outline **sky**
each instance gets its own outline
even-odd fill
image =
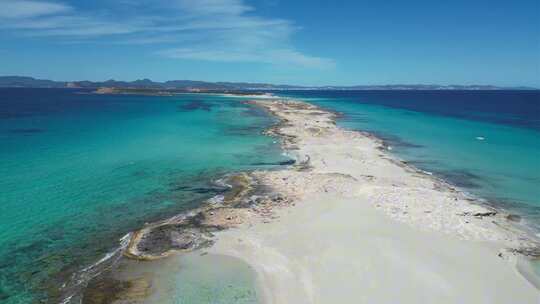
[[[147,78],[157,81],[184,79],[214,81],[237,81],[305,85],[433,84],[487,84],[505,86],[540,86],[540,0],[467,0],[441,1],[283,0],[0,0],[0,75],[18,75],[57,80],[133,80]]]

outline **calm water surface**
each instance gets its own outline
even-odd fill
[[[278,146],[260,133],[274,121],[260,110],[230,98],[206,95],[185,95],[170,97],[93,95],[83,91],[50,89],[0,89],[0,206],[0,303],[29,303],[40,300],[52,302],[59,294],[59,287],[70,279],[73,274],[92,264],[117,247],[122,236],[147,222],[165,218],[197,206],[204,200],[225,190],[211,182],[227,173],[261,167],[268,168],[284,159]]]
[[[73,274],[94,263],[119,245],[120,237],[148,222],[164,218],[198,206],[203,200],[225,191],[211,181],[231,172],[261,168],[274,168],[284,159],[278,146],[260,133],[274,121],[258,109],[230,98],[206,95],[185,95],[170,97],[92,95],[80,90],[32,89],[0,89],[0,190],[0,302],[12,304],[57,299],[60,285],[71,280]],[[393,153],[425,170],[441,176],[470,192],[488,199],[491,203],[523,216],[525,223],[540,232],[540,93],[535,91],[298,91],[279,94],[303,99],[344,114],[338,123],[344,127],[372,132],[390,143]],[[212,266],[199,273],[192,267],[167,279],[179,303],[192,299],[204,299],[220,293],[232,298],[242,297],[247,304],[255,301],[251,275],[240,262],[230,261],[217,277],[238,271],[246,275],[232,281],[231,287],[213,281]],[[184,260],[194,266],[198,260]]]

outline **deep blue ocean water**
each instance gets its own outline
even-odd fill
[[[274,121],[260,109],[244,104],[237,99],[207,95],[181,95],[170,97],[119,95],[93,95],[85,91],[61,89],[0,89],[0,240],[0,303],[31,303],[36,301],[58,299],[60,285],[70,281],[73,274],[94,263],[119,245],[119,239],[127,233],[141,227],[144,223],[166,218],[197,206],[204,200],[224,190],[211,182],[227,173],[263,167],[271,168],[284,159],[278,145],[260,133]]]
[[[540,91],[290,91],[279,95],[302,99],[343,114],[337,123],[346,128],[370,132],[387,141],[396,155],[422,169],[438,175],[467,191],[486,199],[492,204],[523,216],[528,226],[540,233]]]

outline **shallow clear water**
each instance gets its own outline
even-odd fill
[[[0,89],[0,177],[0,240],[0,303],[27,303],[40,299],[54,299],[58,294],[58,287],[76,271],[93,263],[118,245],[118,241],[123,235],[147,222],[164,218],[191,208],[222,191],[211,181],[231,171],[246,170],[262,166],[271,167],[283,159],[280,149],[271,139],[260,134],[273,120],[258,109],[229,98],[206,95],[185,95],[170,97],[93,95],[73,90],[31,89]]]
[[[125,282],[132,279],[143,278],[149,281],[152,287],[144,303],[149,304],[252,304],[259,303],[259,297],[256,285],[256,273],[249,265],[238,259],[228,256],[208,254],[202,255],[198,252],[189,254],[177,255],[169,258],[146,263],[141,263],[126,261],[121,265],[118,278]]]
[[[158,296],[155,300],[150,297],[147,301],[148,304],[171,303],[171,298],[175,304],[254,304],[259,303],[258,298],[256,285],[255,272],[246,264],[241,261],[231,257],[206,255],[208,256],[187,256],[182,258],[180,266],[180,271],[175,274],[168,283],[171,288],[160,297]]]
[[[284,95],[297,97],[343,114],[338,123],[343,127],[371,132],[389,142],[394,153],[418,167],[441,176],[472,193],[488,199],[494,204],[524,216],[528,224],[540,232],[540,91],[351,91],[311,91],[307,92],[290,92]]]

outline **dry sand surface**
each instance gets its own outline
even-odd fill
[[[254,102],[280,118],[281,123],[268,131],[282,141],[283,148],[297,160],[297,164],[286,170],[254,172],[253,176],[261,183],[287,198],[288,205],[272,208],[266,216],[251,216],[235,227],[218,232],[215,244],[206,250],[212,253],[230,255],[244,260],[256,270],[264,303],[540,303],[540,292],[519,273],[515,265],[523,252],[534,253],[539,246],[535,237],[516,227],[505,213],[481,205],[478,201],[446,183],[405,164],[386,153],[382,142],[367,134],[343,130],[335,125],[336,115],[303,102],[259,100]]]

